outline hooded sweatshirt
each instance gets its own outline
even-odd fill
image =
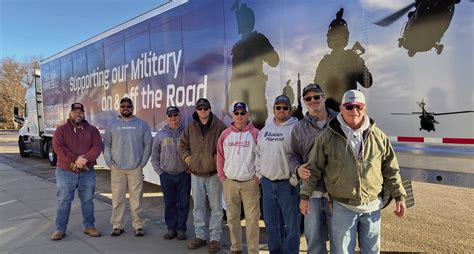
[[[159,175],[164,172],[171,174],[178,174],[184,172],[188,167],[182,159],[180,153],[179,155],[178,146],[180,137],[184,130],[184,126],[180,125],[175,131],[167,125],[162,129],[161,129],[155,137],[154,140],[153,150],[151,156],[151,162],[155,171]]]
[[[148,124],[144,121],[134,116],[128,121],[119,116],[115,118],[107,125],[104,136],[104,159],[109,168],[122,169],[133,169],[139,167],[144,167],[147,163],[151,155],[153,138],[150,131]]]
[[[287,155],[291,148],[291,132],[293,128],[298,121],[296,117],[291,117],[291,118],[277,126],[274,120],[269,123],[260,131],[257,142],[257,149],[256,164],[257,176],[260,178],[265,177],[272,181],[289,179],[291,175],[292,171],[291,171]]]
[[[218,140],[217,147],[217,165],[218,175],[222,183],[227,178],[239,181],[247,181],[255,177],[255,154],[257,143],[258,129],[254,127],[250,121],[243,130],[239,130],[233,124],[222,133]]]

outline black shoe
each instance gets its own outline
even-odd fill
[[[123,232],[124,234],[124,229],[114,228],[110,234],[112,236],[120,236]]]
[[[145,231],[141,228],[139,228],[135,230],[135,236],[140,237],[144,236],[145,235]]]
[[[163,237],[164,239],[169,240],[174,238],[178,235],[177,234],[175,230],[169,230]]]
[[[180,240],[186,240],[187,238],[187,237],[184,231],[178,231],[177,234],[177,239]]]

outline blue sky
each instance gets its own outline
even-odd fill
[[[0,58],[11,57],[22,60],[30,56],[37,56],[45,58],[76,44],[152,9],[162,4],[166,0],[141,0],[137,1],[123,0],[101,0],[97,1],[89,0],[0,0]]]

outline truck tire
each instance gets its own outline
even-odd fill
[[[22,138],[20,136],[20,139],[18,141],[19,150],[21,158],[22,157],[29,157],[29,153],[25,152],[25,144]]]
[[[48,155],[47,153],[48,160],[51,166],[56,166],[57,162],[57,156],[54,150],[52,143],[52,141],[48,141],[47,143],[47,147]]]

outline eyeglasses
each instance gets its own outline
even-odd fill
[[[201,110],[207,111],[210,109],[206,107],[200,107],[196,109],[199,111],[203,111]]]
[[[359,105],[348,105],[344,107],[346,108],[346,110],[350,111],[354,109],[354,108],[358,110],[364,109],[363,108],[363,106]]]
[[[286,111],[289,110],[289,107],[283,106],[275,106],[275,109],[278,110],[282,110]]]
[[[240,112],[233,112],[235,116],[240,116],[238,115],[243,116],[247,114],[247,113],[242,111]]]
[[[321,99],[322,95],[316,95],[312,96],[306,96],[302,98],[307,102],[310,102],[312,99],[316,101]]]
[[[180,115],[177,113],[173,113],[175,114],[168,114],[167,116],[171,118],[172,117],[177,117]]]
[[[128,105],[120,105],[120,108],[131,108],[134,106]]]

